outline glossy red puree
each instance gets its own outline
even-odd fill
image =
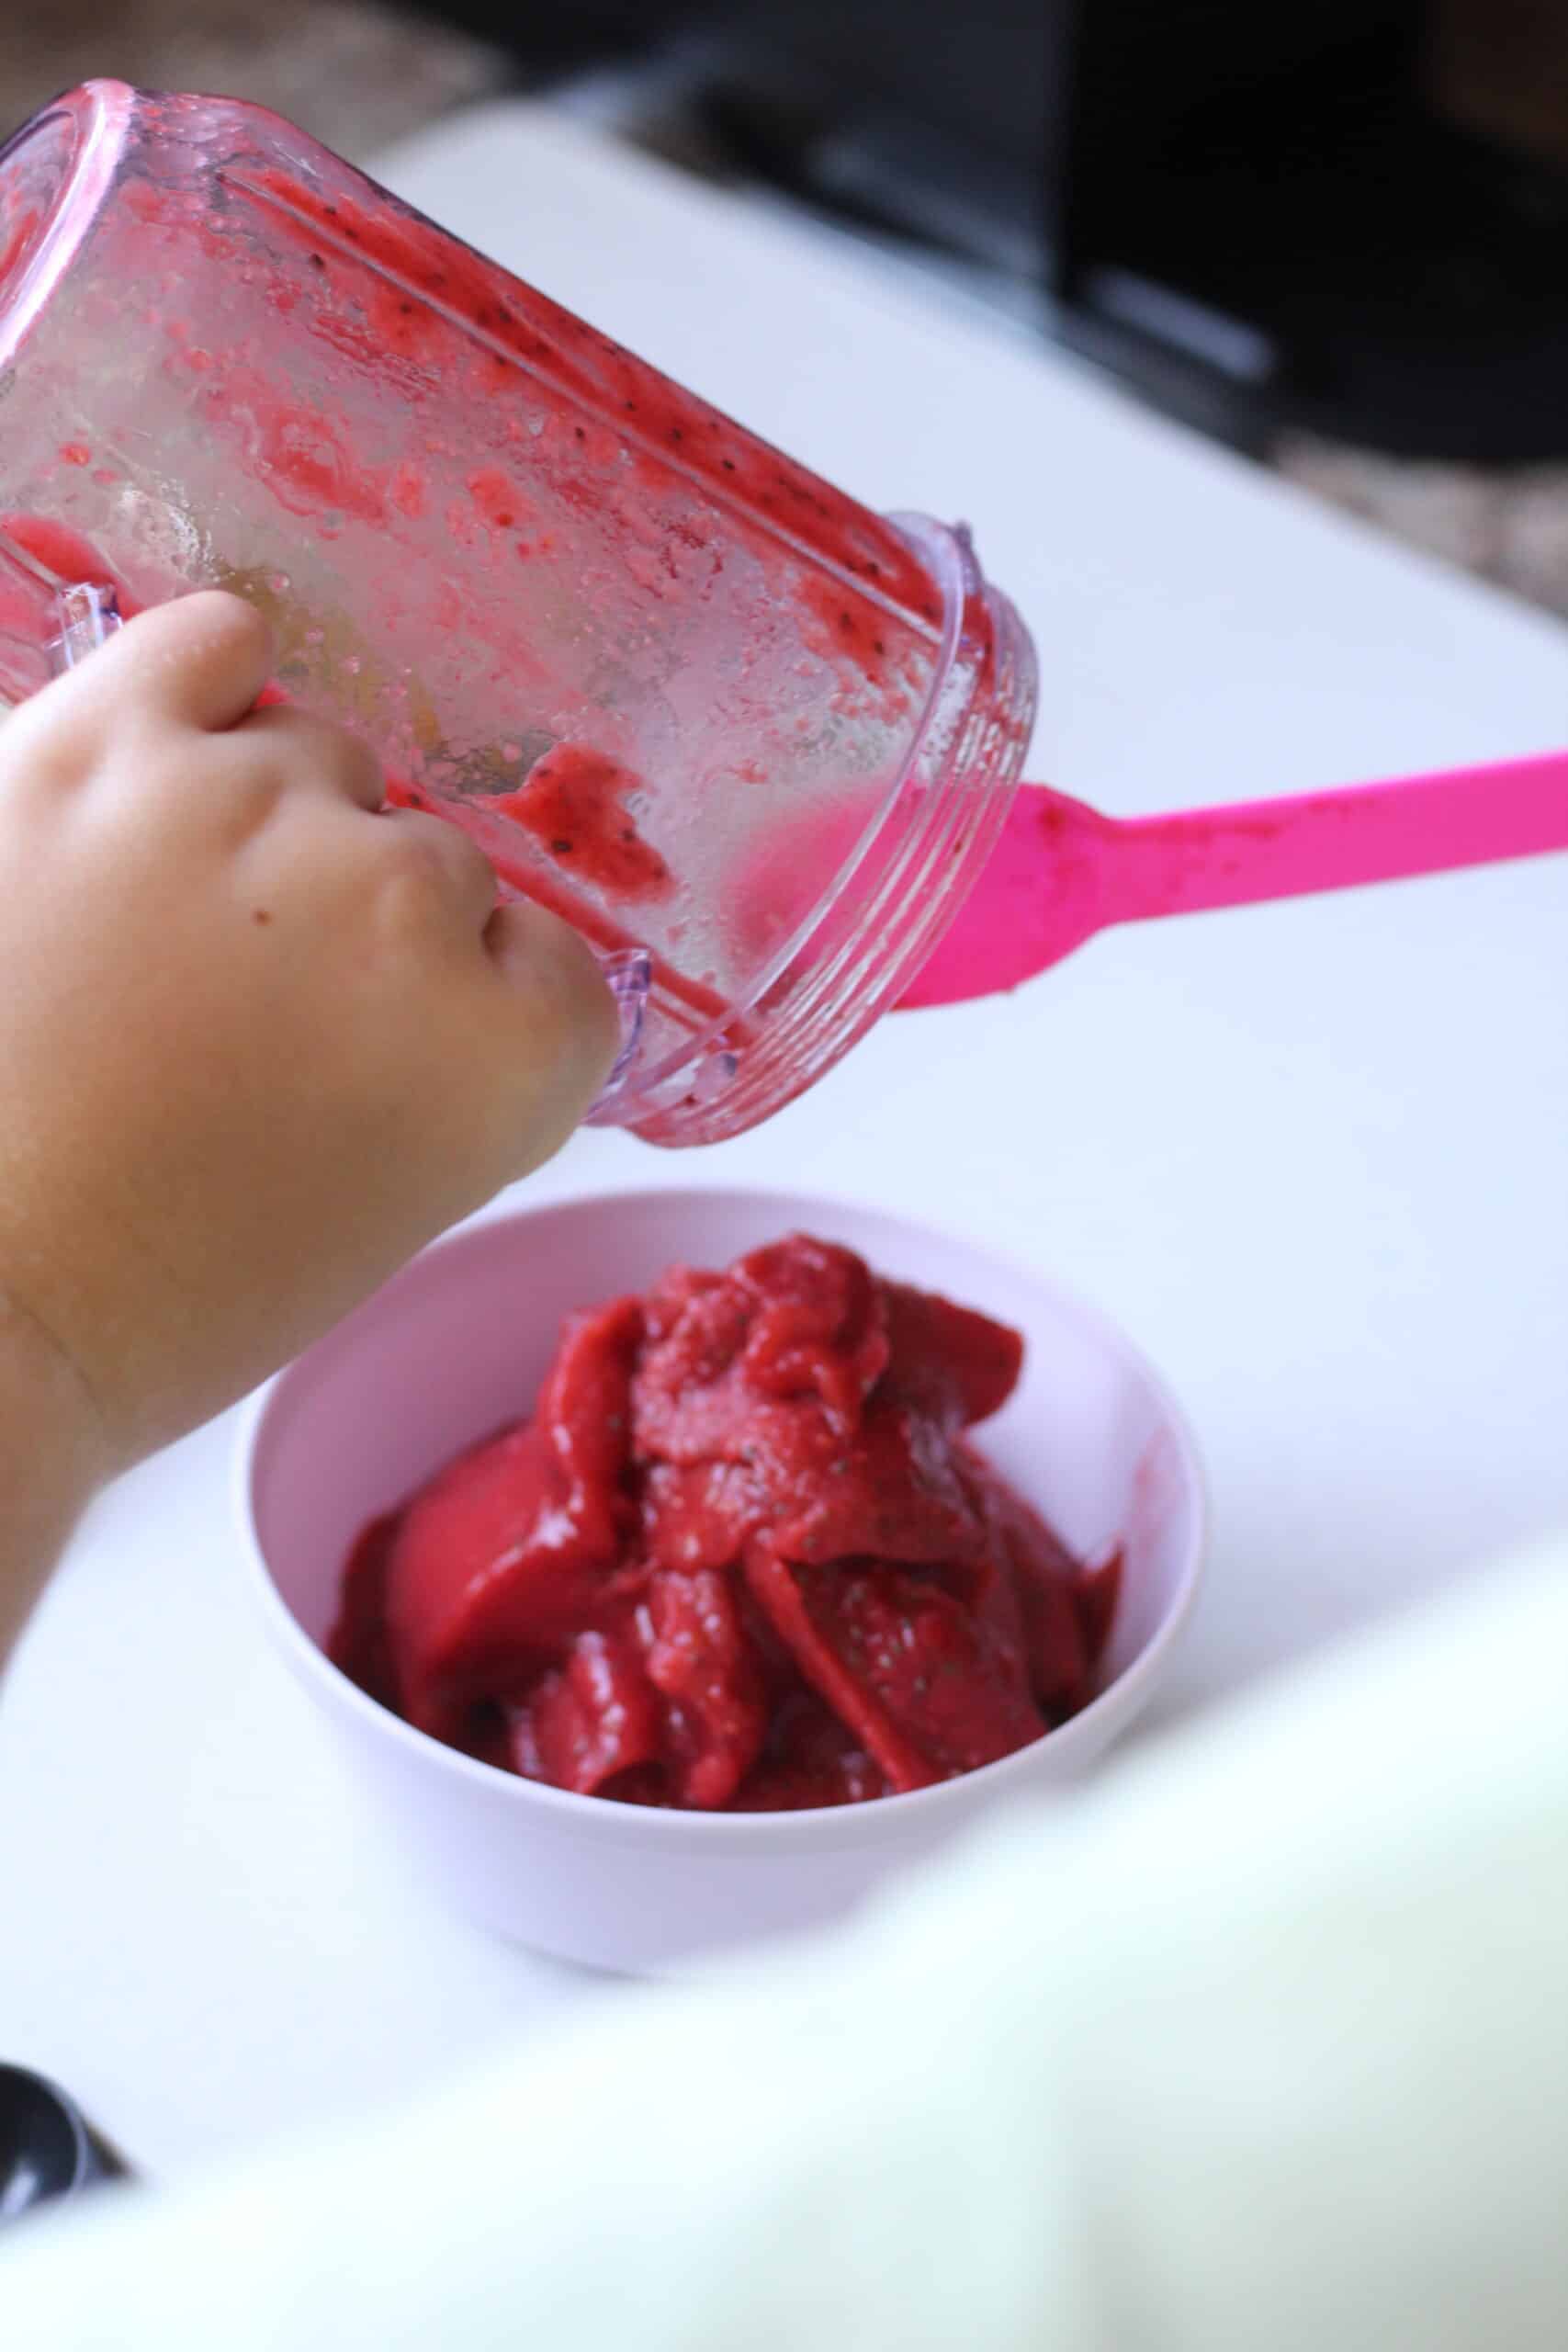
[[[372,1696],[450,1745],[537,1781],[629,1802],[701,1809],[772,1810],[849,1803],[930,1785],[1011,1753],[1073,1714],[1089,1697],[1114,1602],[1116,1568],[1087,1572],[966,1437],[1013,1391],[1022,1361],[1019,1335],[977,1313],[876,1277],[848,1250],[798,1235],[741,1259],[724,1274],[674,1269],[643,1298],[623,1298],[568,1320],[532,1418],[482,1440],[362,1534],[348,1563],[330,1655]]]
[[[609,756],[571,743],[558,743],[534,764],[524,785],[514,792],[491,798],[488,808],[522,827],[568,874],[594,885],[603,895],[615,900],[645,901],[669,897],[674,884],[664,859],[640,834],[627,804],[641,780]]]

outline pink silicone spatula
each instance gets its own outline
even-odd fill
[[[992,857],[949,934],[902,1001],[910,1008],[948,1004],[1010,989],[1063,959],[1097,932],[1120,922],[1260,902],[1568,849],[1568,750],[1519,760],[1175,814],[1115,820],[1045,786],[1022,786]]]

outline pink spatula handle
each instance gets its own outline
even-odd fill
[[[1112,922],[1236,905],[1459,868],[1568,848],[1568,752],[1523,760],[1168,817],[1132,820],[1111,828],[1117,838],[1109,863],[1106,921]]]
[[[1113,923],[1264,901],[1568,849],[1568,751],[1527,759],[1172,815],[1116,820],[1043,786],[1023,786],[993,858],[952,932],[904,1001],[911,1006],[953,1002],[1013,987],[1056,962],[1096,932]]]

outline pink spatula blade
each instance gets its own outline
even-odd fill
[[[1022,787],[995,853],[953,929],[903,1001],[908,1008],[953,1003],[1010,989],[1051,967],[1098,931],[1114,923],[1253,903],[1476,865],[1568,848],[1568,751],[1531,758],[1165,816],[1115,820],[1043,786]]]

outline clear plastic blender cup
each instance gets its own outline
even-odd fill
[[[277,117],[247,105],[94,84],[63,96],[0,154],[0,694],[30,692],[63,625],[43,580],[141,605],[213,583],[239,590],[274,620],[283,692],[367,733],[384,758],[391,797],[429,805],[476,836],[504,882],[559,909],[607,956],[645,949],[650,976],[637,1046],[601,1114],[665,1144],[715,1140],[756,1124],[818,1078],[897,998],[949,924],[994,843],[1021,770],[1035,702],[1033,653],[1010,605],[983,582],[964,534],[917,517],[877,518],[416,214]]]

